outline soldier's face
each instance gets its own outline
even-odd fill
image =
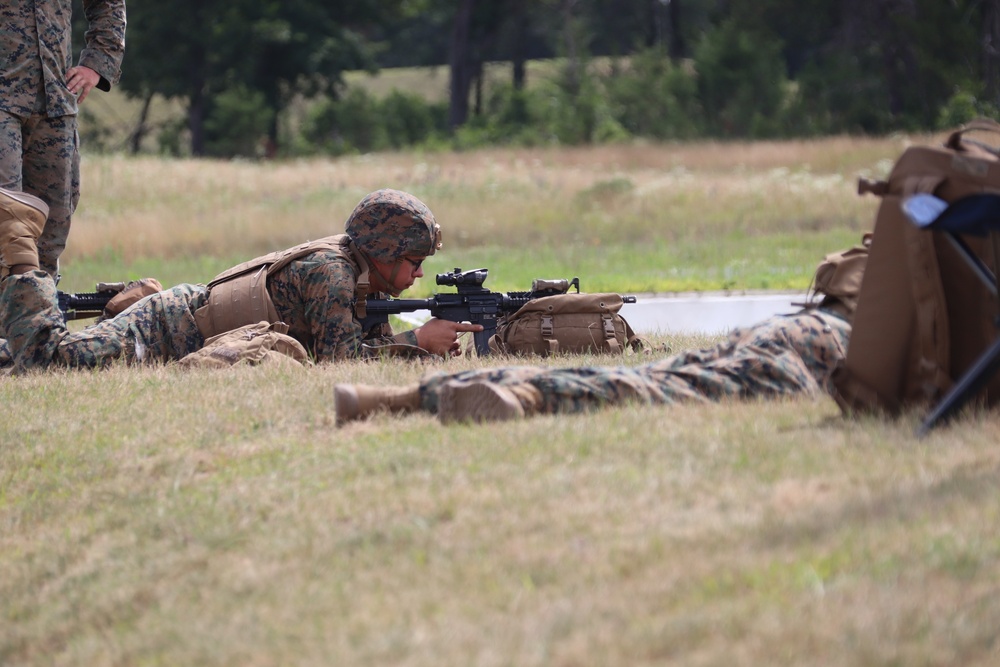
[[[422,263],[427,257],[401,257],[391,263],[384,263],[377,260],[373,261],[378,272],[392,291],[399,293],[411,287],[417,278],[423,277]]]
[[[393,286],[400,291],[407,289],[412,286],[416,279],[423,277],[422,263],[427,257],[402,257],[397,260],[399,267]]]

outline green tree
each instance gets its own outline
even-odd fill
[[[781,124],[780,112],[785,100],[788,82],[782,57],[780,40],[766,31],[745,30],[733,19],[727,19],[703,38],[696,48],[694,58],[700,102],[706,116],[706,125],[713,135],[727,137],[748,137],[771,136],[778,134]]]
[[[290,3],[279,0],[177,0],[167,3],[150,0],[130,0],[127,55],[121,87],[128,93],[141,98],[153,93],[186,100],[192,155],[204,155],[206,150],[206,120],[215,108],[213,99],[223,91],[243,89],[259,93],[272,118],[267,132],[272,140],[277,140],[277,118],[296,94],[314,95],[321,92],[335,95],[345,70],[374,67],[373,55],[359,28],[379,21],[385,12],[390,12],[400,3],[372,0],[332,3],[321,0],[299,0]],[[215,131],[226,131],[224,123],[214,123]]]

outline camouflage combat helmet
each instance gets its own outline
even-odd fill
[[[441,246],[441,235],[440,228],[430,210],[419,199],[407,193],[391,189],[380,189],[364,197],[347,220],[345,231],[362,251],[373,259],[389,264],[403,256],[422,257],[433,255]]]

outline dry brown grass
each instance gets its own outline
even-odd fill
[[[88,156],[84,163],[84,195],[65,260],[96,256],[112,248],[128,262],[138,257],[257,252],[340,231],[350,209],[368,190],[391,187],[412,191],[427,202],[443,224],[452,251],[487,244],[517,247],[528,233],[542,240],[567,239],[612,243],[742,231],[756,235],[824,229],[857,230],[869,225],[875,201],[853,196],[856,176],[883,172],[909,139],[854,139],[842,137],[810,142],[662,144],[553,149],[493,149],[466,153],[386,154],[336,159],[257,163]]]

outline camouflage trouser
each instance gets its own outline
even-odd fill
[[[667,404],[683,401],[716,401],[727,399],[786,396],[799,394],[815,396],[832,389],[830,377],[838,362],[845,357],[851,325],[835,315],[816,311],[786,316],[776,316],[752,327],[734,330],[725,341],[712,348],[681,353],[656,362],[640,366],[553,368],[522,366],[483,369],[454,373],[435,373],[424,377],[420,383],[423,409],[437,412],[439,390],[448,380],[489,381],[503,385],[529,384],[539,391],[541,404],[524,406],[530,412],[553,413],[581,412],[604,405],[628,402]]]
[[[80,197],[80,160],[76,114],[52,118],[37,115],[24,118],[0,110],[0,187],[26,192],[38,196],[50,206],[49,217],[38,243],[40,268],[54,276],[58,269],[58,260],[66,245],[72,217]]]
[[[80,331],[70,333],[65,324],[58,303],[54,280],[41,270],[20,275],[10,276],[0,282],[0,330],[6,331],[7,341],[16,372],[44,368],[53,365],[75,368],[101,367],[116,359],[122,359],[128,362],[164,362],[178,359],[204,346],[204,340],[196,325],[194,311],[208,300],[205,286],[183,284],[143,298],[114,318],[97,323]]]

